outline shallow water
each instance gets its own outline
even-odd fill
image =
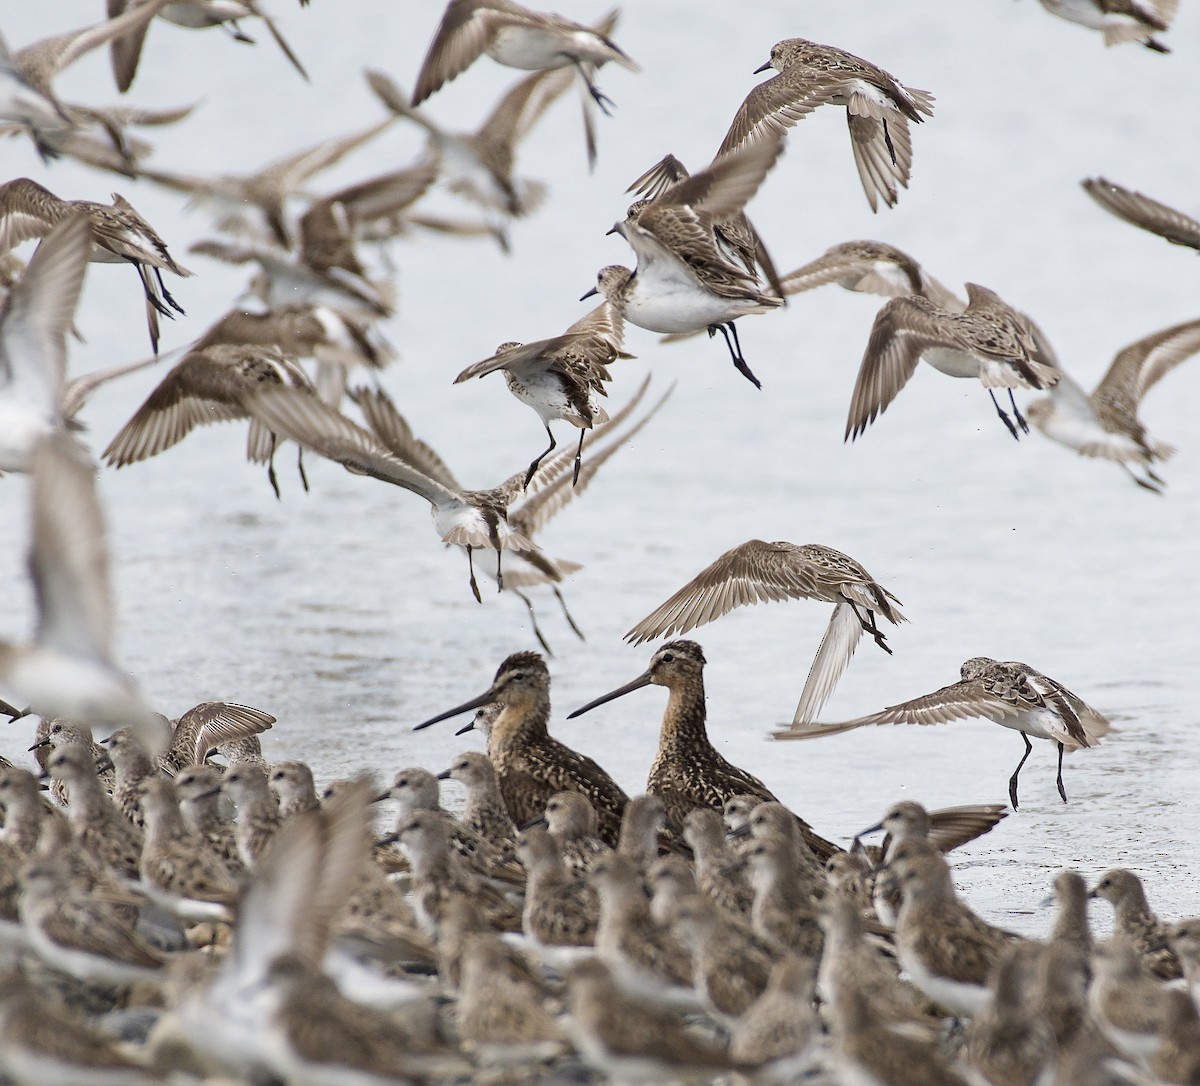
[[[631,793],[645,784],[665,694],[646,689],[567,724],[564,713],[641,672],[652,650],[623,645],[620,634],[730,545],[752,537],[824,543],[852,554],[903,601],[911,623],[889,635],[895,657],[864,644],[823,716],[841,720],[945,685],[972,654],[1029,661],[1113,717],[1120,732],[1066,761],[1067,806],[1054,791],[1054,748],[1038,742],[1022,774],[1022,809],[959,857],[956,873],[973,904],[1005,925],[1040,932],[1050,919],[1039,906],[1056,868],[1134,867],[1163,915],[1200,913],[1195,682],[1200,623],[1194,566],[1200,525],[1200,444],[1192,423],[1200,376],[1186,365],[1149,398],[1144,416],[1154,435],[1179,445],[1164,499],[1138,490],[1115,466],[1085,461],[1035,435],[1013,443],[979,386],[921,369],[884,417],[850,447],[840,440],[851,386],[878,300],[828,287],[740,329],[761,393],[733,371],[720,340],[665,346],[634,328],[611,397],[619,404],[651,369],[656,390],[680,382],[666,410],[544,534],[547,550],[586,564],[563,588],[589,640],[577,642],[548,597],[540,613],[553,649],[555,734],[599,759]],[[623,241],[603,233],[625,210],[624,186],[668,150],[698,169],[710,156],[775,39],[800,34],[863,54],[937,97],[936,117],[914,131],[914,183],[895,209],[872,216],[858,184],[841,115],[823,109],[800,125],[750,210],[783,271],[848,238],[874,237],[905,247],[948,286],[978,280],[1038,318],[1068,370],[1090,388],[1122,345],[1200,313],[1200,261],[1109,217],[1078,190],[1079,179],[1100,173],[1195,214],[1200,158],[1189,102],[1200,8],[1183,4],[1166,58],[1132,46],[1105,51],[1097,36],[1049,16],[1033,1],[978,0],[964,21],[948,2],[657,2],[629,6],[617,36],[644,72],[604,71],[601,84],[619,110],[599,123],[600,163],[587,173],[575,102],[560,103],[522,147],[521,172],[551,185],[545,208],[511,227],[511,257],[487,243],[422,237],[393,246],[401,303],[385,330],[403,356],[383,377],[401,409],[470,486],[492,486],[543,447],[536,418],[507,395],[499,378],[452,388],[451,377],[504,340],[554,336],[586,310],[577,300],[603,264],[631,260]],[[465,745],[448,723],[414,735],[410,725],[482,691],[506,653],[536,646],[519,600],[469,596],[462,554],[441,548],[420,500],[310,461],[310,495],[280,455],[281,503],[243,456],[243,429],[225,425],[196,434],[154,461],[101,475],[115,567],[121,656],[158,706],[173,715],[209,697],[248,701],[280,717],[264,743],[271,758],[307,758],[320,778],[420,763],[438,771]],[[880,728],[805,744],[768,742],[767,730],[790,717],[829,607],[799,603],[740,611],[692,635],[706,647],[711,738],[727,756],[756,773],[827,836],[845,841],[902,796],[934,806],[1001,801],[1023,747],[1017,735],[984,721],[933,729]],[[358,69],[378,65],[410,87],[442,4],[273,4],[314,82],[304,85],[257,27],[258,48],[157,24],[131,99],[147,106],[204,100],[183,126],[149,133],[163,165],[207,171],[248,167],[380,116]],[[4,144],[6,174],[28,173],[65,197],[129,196],[198,275],[171,287],[189,314],[164,329],[164,349],[185,344],[218,317],[245,284],[245,272],[186,253],[207,222],[170,193],[62,163],[46,170],[23,142]],[[148,347],[133,272],[99,266],[88,273],[72,373],[140,357]],[[0,493],[0,571],[7,637],[30,629],[32,600],[23,573],[25,480],[4,479]],[[512,75],[481,62],[427,104],[438,120],[468,128]],[[413,161],[420,138],[401,126],[312,185],[318,192]],[[83,414],[100,450],[162,374],[158,369],[102,390]],[[3,29],[12,45],[99,17],[90,0],[64,0],[5,15]],[[60,82],[67,98],[115,101],[104,57],[91,57]],[[0,735],[0,753],[23,752],[32,732],[27,721]],[[596,5],[559,0],[562,13],[588,19]]]

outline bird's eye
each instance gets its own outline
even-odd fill
[[[675,658],[673,653],[665,653],[661,658],[663,662],[672,662]]]

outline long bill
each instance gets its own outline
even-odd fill
[[[495,693],[494,688],[490,687],[485,693],[469,701],[416,725],[413,729],[414,731],[421,730],[449,718],[470,710],[476,709],[494,700]]]
[[[648,670],[630,682],[592,701],[568,714],[567,719],[573,719],[605,703],[618,698],[633,691],[652,684],[651,672]]]

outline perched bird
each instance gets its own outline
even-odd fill
[[[820,105],[828,103],[845,106],[855,160],[863,187],[873,212],[881,201],[891,208],[898,202],[898,187],[907,187],[911,174],[912,151],[908,122],[920,123],[932,113],[933,96],[928,92],[904,86],[882,68],[840,49],[799,38],[781,40],[772,47],[769,60],[757,69],[755,74],[774,69],[777,74],[752,90],[739,108],[717,154],[724,154],[757,141],[774,140]]]
[[[92,229],[86,216],[79,214],[64,219],[44,237],[19,282],[14,286],[0,315],[0,471],[28,471],[31,455],[36,443],[64,426],[63,396],[67,364],[66,337],[74,318],[92,245]]]
[[[840,724],[802,726],[774,733],[777,738],[804,739],[835,734],[870,724],[935,724],[982,717],[1021,733],[1026,750],[1009,781],[1009,800],[1016,809],[1018,774],[1032,750],[1029,736],[1055,741],[1058,748],[1057,788],[1064,803],[1067,798],[1062,779],[1062,758],[1064,751],[1092,747],[1113,729],[1108,719],[1058,682],[1017,661],[999,662],[986,657],[974,657],[962,664],[961,680],[924,696],[889,707],[877,713]]]
[[[895,596],[878,584],[857,561],[838,551],[818,544],[797,545],[784,541],[752,540],[731,548],[625,634],[625,639],[636,645],[663,635],[681,634],[716,619],[738,606],[787,599],[813,599],[836,604],[812,665],[794,716],[794,724],[814,721],[854,653],[861,633],[866,630],[886,653],[892,652],[876,622],[880,616],[895,625],[905,621]]]
[[[91,262],[131,264],[138,272],[146,301],[146,313],[152,349],[157,353],[159,336],[159,315],[171,318],[184,312],[162,282],[162,270],[168,270],[182,278],[193,274],[173,259],[161,237],[124,197],[114,193],[112,206],[85,200],[64,200],[29,178],[18,178],[0,186],[0,253],[7,252],[25,240],[46,235],[62,221],[80,213],[86,216],[92,229]]]
[[[1173,455],[1174,447],[1152,438],[1138,416],[1141,400],[1165,375],[1200,351],[1200,320],[1193,320],[1156,332],[1120,350],[1094,392],[1088,394],[1066,374],[1062,374],[1048,397],[1034,401],[1026,408],[1026,418],[1046,436],[1084,456],[1111,460],[1121,465],[1139,486],[1160,494],[1165,483],[1154,469],[1154,464]]]
[[[555,740],[547,731],[550,712],[549,673],[543,658],[535,652],[517,652],[506,658],[498,668],[491,686],[482,695],[417,725],[417,730],[486,704],[497,703],[502,706],[488,737],[488,756],[494,766],[509,814],[518,826],[541,817],[548,801],[557,793],[567,790],[582,792],[593,805],[599,820],[599,835],[611,846],[616,846],[627,796],[598,764]]]
[[[599,271],[596,286],[582,297],[600,294],[631,323],[655,332],[688,333],[708,329],[710,336],[721,331],[736,369],[755,385],[762,387],[742,355],[734,321],[740,316],[765,312],[785,305],[784,299],[760,291],[756,274],[725,252],[715,232],[715,226],[738,215],[757,190],[782,151],[782,143],[771,140],[716,158],[707,169],[666,188],[652,199],[634,204],[626,218],[612,228],[627,240],[638,258],[634,272],[614,264]]]
[[[454,79],[484,53],[503,65],[524,70],[574,68],[591,98],[603,112],[608,113],[612,103],[595,85],[595,72],[607,62],[614,62],[632,72],[640,71],[637,65],[609,36],[617,23],[616,10],[590,28],[555,15],[536,12],[508,0],[450,0],[418,75],[413,102],[419,104],[449,81]],[[594,159],[594,144],[589,113],[585,112],[590,162]]]
[[[95,488],[95,467],[85,452],[62,430],[37,442],[30,459],[33,534],[29,565],[39,608],[35,641],[24,645],[0,641],[0,677],[43,717],[62,717],[109,728],[132,726],[152,754],[165,750],[168,738],[162,719],[148,707],[132,680],[114,663],[112,641],[113,614],[104,523]]]
[[[278,499],[280,492],[273,462],[279,437],[249,411],[250,395],[265,385],[283,385],[315,398],[315,389],[302,367],[273,348],[220,344],[189,352],[168,373],[104,450],[103,456],[107,464],[119,468],[155,456],[178,443],[196,427],[229,420],[249,419],[247,460],[268,465],[268,481]],[[307,486],[301,451],[298,466],[305,490]]]
[[[771,802],[776,798],[757,777],[731,764],[716,751],[707,734],[703,669],[706,661],[701,647],[693,641],[677,640],[663,645],[653,656],[649,666],[639,677],[567,714],[570,720],[621,696],[650,685],[666,686],[670,693],[660,729],[658,749],[648,777],[646,792],[662,798],[669,828],[678,835],[689,812],[698,805],[720,811],[730,797],[749,793]],[[803,820],[798,820],[811,847],[826,859],[837,847],[817,836]]]
[[[1101,206],[1117,217],[1133,225],[1162,237],[1174,244],[1200,250],[1200,222],[1155,200],[1102,178],[1092,178],[1081,182],[1083,188]]]
[[[990,289],[967,283],[968,306],[960,312],[943,308],[921,295],[894,297],[877,314],[853,390],[845,433],[846,440],[856,439],[891,404],[915,371],[921,357],[949,377],[978,378],[988,391],[999,417],[1015,439],[1028,427],[1013,398],[1013,388],[1049,389],[1061,376],[1054,357],[1035,333],[1029,319],[1007,305]],[[1016,422],[997,403],[994,389],[1007,388]]]
[[[1172,51],[1153,36],[1154,32],[1166,32],[1178,6],[1178,0],[1039,0],[1047,11],[1063,19],[1102,32],[1106,47],[1128,41],[1138,41],[1153,52],[1168,53]]]
[[[525,477],[526,487],[544,458],[558,446],[548,423],[555,418],[565,419],[581,430],[574,464],[573,483],[577,483],[581,466],[583,441],[587,431],[610,418],[596,396],[608,396],[604,386],[611,378],[607,366],[616,360],[635,357],[623,351],[624,319],[607,301],[571,325],[562,336],[530,343],[507,342],[500,345],[493,356],[464,369],[454,380],[455,385],[502,369],[510,393],[538,413],[551,444],[531,462]]]

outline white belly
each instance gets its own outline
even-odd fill
[[[562,49],[568,43],[561,33],[527,27],[514,26],[501,29],[486,51],[491,58],[503,65],[524,70],[538,70],[563,67],[571,63],[571,58]]]
[[[51,434],[57,427],[57,420],[50,415],[28,409],[27,404],[13,405],[12,411],[0,406],[0,471],[11,472],[27,472],[29,468],[29,457],[35,444],[41,439]]]
[[[937,370],[949,376],[961,378],[978,378],[980,374],[980,363],[974,356],[955,348],[935,347],[926,350],[921,357]]]
[[[711,325],[724,323],[755,308],[744,303],[719,297],[704,290],[698,284],[675,278],[643,277],[640,271],[633,282],[634,288],[626,300],[624,315],[632,323],[648,330],[663,333],[688,333],[703,330]]]
[[[982,1009],[988,1003],[989,993],[986,987],[974,984],[961,982],[935,975],[928,970],[916,955],[899,946],[897,952],[900,963],[912,983],[930,998],[956,1015],[968,1017]]]

